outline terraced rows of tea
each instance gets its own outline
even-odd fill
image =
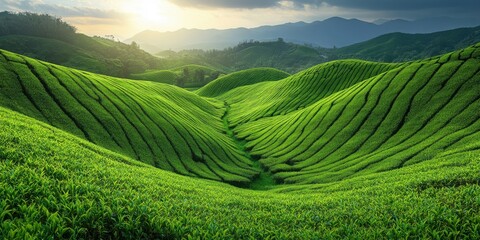
[[[336,87],[330,95],[319,92],[298,96],[279,103],[275,101],[268,105],[262,105],[254,110],[259,114],[243,121],[256,120],[255,116],[274,115],[274,117],[265,118],[244,124],[234,129],[238,137],[247,141],[246,148],[267,168],[272,172],[276,181],[291,183],[320,183],[336,181],[355,176],[387,171],[450,154],[480,149],[480,85],[480,53],[479,44],[466,49],[432,59],[381,68],[380,74],[367,74],[368,79],[351,84],[350,88]],[[250,102],[235,102],[240,96],[232,97],[232,111],[253,108]],[[266,83],[261,87],[274,88],[278,85],[287,85],[296,80],[295,76],[291,79],[287,79],[274,83]],[[310,88],[315,79],[304,79],[299,88]],[[298,106],[308,106],[303,109],[282,115]],[[236,115],[232,124],[242,121],[240,115]],[[268,99],[278,96],[263,95]],[[342,86],[342,80],[334,82]],[[244,93],[245,98],[253,93]],[[231,98],[227,93],[225,99]],[[259,101],[269,102],[263,98]],[[316,70],[310,69],[310,74]]]
[[[232,108],[232,113],[230,119],[231,123],[235,125],[262,118],[286,114],[299,109],[304,108],[331,94],[349,87],[370,77],[375,76],[381,73],[395,68],[399,64],[389,64],[369,62],[357,60],[349,60],[345,61],[336,61],[316,66],[282,80],[274,83],[266,82],[248,86],[240,87],[221,95],[217,98],[228,101]]]
[[[207,101],[194,94],[176,87],[148,82],[125,80],[78,71],[55,65],[49,64],[7,52],[0,51],[0,75],[2,82],[0,89],[0,104],[11,109],[35,118],[74,134],[113,151],[118,152],[163,169],[186,175],[234,183],[249,182],[258,172],[244,155],[224,133],[221,117],[224,113],[222,102]]]
[[[479,63],[477,46],[427,60],[400,64],[375,63],[356,60],[342,60],[319,65],[289,77],[286,73],[269,68],[247,70],[225,76],[198,90],[198,94],[211,98],[204,98],[178,88],[161,84],[126,80],[91,74],[45,63],[7,52],[1,52],[3,84],[0,97],[2,105],[65,130],[99,145],[163,169],[186,175],[222,181],[244,186],[262,176],[261,172],[272,174],[277,183],[316,183],[336,181],[358,175],[386,171],[427,160],[456,151],[464,151],[477,148],[478,122]],[[233,130],[234,134],[225,134]]]
[[[274,69],[253,69],[227,75],[194,92],[161,83],[114,78],[58,66],[0,50],[0,239],[60,238],[87,239],[374,239],[381,238],[480,239],[480,77],[480,43],[465,49],[420,61],[394,64],[347,60],[322,64],[290,76]]]
[[[283,79],[289,76],[289,74],[285,72],[272,68],[255,68],[236,72],[219,78],[211,82],[205,86],[196,91],[199,95],[206,97],[215,97],[221,95],[230,90],[243,86],[251,85],[267,81],[275,81]]]

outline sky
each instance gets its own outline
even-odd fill
[[[310,22],[336,16],[372,21],[379,19],[405,19],[409,20],[439,17],[470,18],[480,19],[480,0],[334,0],[0,0],[0,11],[28,12],[45,13],[59,17],[77,28],[79,32],[89,35],[113,35],[119,39],[126,39],[144,30],[171,31],[186,28],[211,29],[211,28],[222,29],[240,27],[252,27],[302,21]]]

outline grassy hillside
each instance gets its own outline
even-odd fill
[[[480,239],[480,141],[480,43],[465,49],[425,60],[395,64],[348,60],[328,62],[276,81],[261,81],[244,77],[251,73],[263,76],[283,73],[270,69],[257,69],[227,76],[199,90],[209,97],[204,97],[177,87],[148,81],[135,81],[104,76],[47,63],[2,50],[0,56],[0,238],[13,239],[37,238],[204,239],[366,239],[389,238]]]
[[[209,97],[215,97],[235,88],[242,86],[250,85],[266,81],[274,81],[282,79],[287,77],[290,75],[287,73],[276,69],[270,68],[254,68],[251,69],[240,71],[224,76],[211,82],[197,91],[198,95]]]
[[[147,70],[147,71],[143,73],[133,74],[130,75],[130,79],[146,80],[149,81],[168,84],[175,85],[177,80],[178,75],[174,72],[170,70]]]
[[[160,60],[137,48],[137,47],[97,37],[92,38],[87,36],[78,34],[72,42],[65,42],[52,39],[21,35],[14,35],[0,36],[0,48],[38,59],[70,67],[92,72],[114,76],[128,76],[132,73],[137,73],[142,72],[149,68],[155,68],[161,65]]]
[[[231,102],[231,120],[233,125],[251,121],[234,129],[238,138],[247,140],[246,147],[266,168],[270,169],[277,181],[292,183],[320,183],[336,181],[372,173],[384,172],[459,152],[467,152],[480,149],[480,111],[480,44],[462,50],[427,60],[407,63],[394,67],[390,65],[375,74],[357,77],[364,80],[352,85],[348,88],[337,88],[329,94],[314,93],[315,101],[305,101],[311,98],[307,90],[283,101],[278,101],[279,91],[275,91],[271,94],[262,94],[264,88],[277,89],[276,84],[288,84],[295,81],[295,76],[281,81],[252,87],[244,92],[239,88],[221,96]],[[237,101],[242,98],[242,93],[244,98],[255,96],[256,101]],[[304,78],[296,85],[297,89],[310,81]],[[336,86],[344,82],[329,81]],[[305,108],[294,111],[299,105]],[[265,116],[274,116],[254,121]]]
[[[340,48],[323,48],[284,42],[283,40],[262,42],[256,41],[243,42],[234,47],[221,50],[212,50],[208,51],[200,50],[164,51],[157,54],[162,57],[164,65],[170,67],[180,66],[191,63],[212,66],[225,72],[231,72],[260,67],[273,67],[291,73],[296,73],[321,63],[341,59],[358,59],[381,62],[400,62],[418,60],[444,54],[470,46],[480,41],[480,27],[464,28],[425,34],[390,33],[363,42]]]
[[[114,72],[119,70],[113,61],[102,61],[100,57],[93,53],[90,53],[76,46],[58,40],[26,36],[18,35],[0,36],[0,48],[4,49],[34,58],[57,63],[69,67],[86,70],[93,72],[108,74],[114,74]]]
[[[191,63],[212,66],[226,72],[233,72],[252,68],[263,67],[267,67],[276,68],[291,73],[295,73],[322,62],[326,61],[327,57],[322,49],[317,49],[312,47],[285,42],[283,40],[263,42],[254,41],[241,43],[234,47],[221,50],[211,50],[207,51],[199,50],[184,50],[176,52],[170,51],[159,52],[157,55],[162,57],[165,65],[172,67]]]
[[[224,113],[223,102],[209,102],[191,93],[176,87],[148,82],[127,80],[92,74],[42,62],[0,50],[0,71],[3,81],[0,90],[0,104],[4,106],[45,122],[114,151],[124,154],[160,168],[187,175],[236,183],[249,182],[257,173],[252,164],[225,134],[221,117]]]
[[[397,64],[385,64],[361,61],[359,60],[346,60],[344,61],[335,61],[324,64],[318,65],[279,81],[273,82],[265,82],[258,84],[236,88],[218,97],[218,98],[228,102],[232,107],[230,120],[233,126],[250,121],[272,116],[283,115],[311,105],[335,92],[346,89],[355,84],[371,77],[392,69],[398,66]]]
[[[116,238],[127,239],[178,239],[182,238],[207,239],[315,239],[440,238],[478,239],[480,223],[479,183],[480,157],[478,153],[457,153],[385,173],[366,175],[331,184],[320,184],[277,189],[283,193],[244,190],[216,182],[181,176],[146,165],[104,149],[49,125],[0,107],[0,237],[7,239],[49,238],[96,239]]]
[[[217,78],[221,73],[221,72],[215,69],[209,67],[198,65],[191,64],[167,70],[149,70],[143,73],[133,74],[129,77],[132,79],[137,79],[170,84],[188,88],[197,88],[205,85],[209,82]]]
[[[357,58],[369,60],[388,62],[397,62],[421,59],[443,54],[456,50],[461,49],[474,44],[480,41],[480,26],[473,28],[463,28],[426,34],[417,34],[393,33],[380,36],[364,42],[337,49],[331,53],[338,58]]]
[[[76,33],[76,29],[59,19],[45,14],[23,13],[0,12],[0,48],[38,59],[62,65],[92,72],[114,76],[126,77],[133,73],[140,73],[148,69],[160,67],[161,62],[158,58],[151,55],[140,49],[138,45],[134,43],[129,45],[108,39],[99,37],[90,37],[82,34]]]

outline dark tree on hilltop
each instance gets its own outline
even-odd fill
[[[204,83],[205,79],[205,71],[202,69],[197,69],[195,72],[194,82],[195,81],[196,81],[202,84]]]

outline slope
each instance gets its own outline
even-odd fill
[[[0,88],[0,105],[35,118],[114,151],[137,159],[157,167],[182,174],[238,184],[248,183],[259,172],[253,168],[250,160],[244,157],[244,153],[237,150],[233,141],[224,134],[224,128],[221,117],[224,113],[223,102],[207,101],[188,91],[172,86],[150,82],[126,80],[79,71],[43,62],[0,50],[0,74],[2,81]]]
[[[358,58],[368,60],[391,62],[397,62],[415,60],[443,54],[470,46],[480,41],[480,26],[472,28],[462,28],[439,32],[424,34],[393,33],[380,36],[367,41],[340,48],[332,52],[339,58]]]
[[[225,72],[234,72],[252,68],[265,67],[269,67],[279,69],[291,73],[296,73],[307,68],[327,60],[326,49],[317,49],[311,46],[300,45],[292,43],[288,43],[281,39],[274,41],[267,41],[263,42],[255,41],[242,42],[235,46],[221,50],[210,50],[206,51],[197,49],[189,50],[183,50],[176,52],[169,50],[160,52],[155,55],[160,56],[163,65],[173,67],[188,64],[198,64],[212,66]]]
[[[162,66],[174,67],[192,63],[212,66],[226,72],[231,72],[260,67],[272,67],[294,74],[318,64],[334,60],[351,58],[381,62],[400,62],[418,60],[443,54],[470,46],[480,41],[480,27],[462,28],[446,31],[424,34],[417,34],[395,33],[387,34],[359,43],[340,48],[324,48],[286,42],[281,38],[275,41],[247,41],[240,43],[235,46],[221,50],[183,50],[176,52],[169,50],[155,54],[162,59]]]
[[[17,113],[0,107],[0,238],[11,239],[47,238],[72,239],[108,239],[112,238],[129,239],[299,239],[373,239],[386,237],[395,239],[412,238],[479,238],[480,219],[479,188],[480,154],[456,154],[385,173],[367,175],[336,183],[281,189],[287,193],[258,192],[237,188],[221,183],[182,176],[158,169],[104,149],[54,127]]]
[[[151,70],[143,73],[133,74],[130,75],[130,79],[146,80],[149,81],[155,82],[164,83],[172,85],[175,85],[177,80],[178,75],[172,71],[168,70]]]
[[[268,81],[274,81],[282,79],[287,77],[290,75],[287,73],[276,69],[270,68],[254,68],[251,69],[240,71],[224,76],[211,82],[197,91],[200,96],[209,97],[214,97],[222,94],[232,89],[242,86],[250,85],[261,82]]]
[[[480,150],[480,111],[480,43],[465,49],[434,58],[400,65],[392,65],[377,73],[356,78],[350,88],[338,88],[329,95],[296,90],[311,81],[307,78],[315,68],[300,75],[277,82],[235,89],[220,97],[231,102],[232,119],[237,137],[247,141],[247,148],[267,168],[271,171],[279,182],[300,183],[332,182],[372,173],[385,172],[456,153]],[[297,88],[278,88],[275,84],[286,85],[297,80]],[[252,96],[261,100],[255,101],[238,101]],[[339,72],[349,72],[353,70],[340,65]],[[320,67],[334,69],[331,62]],[[277,97],[287,93],[287,97],[283,102]],[[272,93],[263,93],[265,88],[273,89]],[[299,105],[306,108],[297,110]],[[332,79],[329,84],[337,83]]]
[[[50,62],[87,71],[115,76],[127,77],[132,73],[137,73],[142,72],[146,69],[152,69],[160,66],[160,60],[140,49],[138,45],[134,43],[128,45],[114,40],[113,36],[111,38],[91,37],[76,32],[76,28],[72,26],[60,19],[46,14],[27,13],[0,12],[0,49],[4,49],[41,60]]]
[[[263,82],[258,84],[236,88],[218,97],[220,99],[228,102],[232,108],[230,121],[233,127],[238,124],[273,116],[283,115],[308,106],[327,96],[340,90],[347,89],[351,86],[363,80],[389,70],[399,65],[397,64],[385,64],[361,61],[359,60],[345,60],[343,61],[335,61],[313,67],[284,79],[274,82]]]
[[[130,74],[130,79],[137,79],[165,83],[182,87],[193,88],[197,88],[205,85],[209,82],[217,78],[222,73],[215,69],[208,67],[200,65],[192,64],[188,64],[180,67],[176,67],[171,69],[165,70],[148,70],[142,73],[134,74]]]
[[[115,67],[114,61],[102,61],[100,56],[88,52],[78,47],[58,40],[27,36],[16,35],[0,36],[0,48],[45,61],[60,64],[67,67],[71,67],[88,71],[107,74],[112,74]]]

